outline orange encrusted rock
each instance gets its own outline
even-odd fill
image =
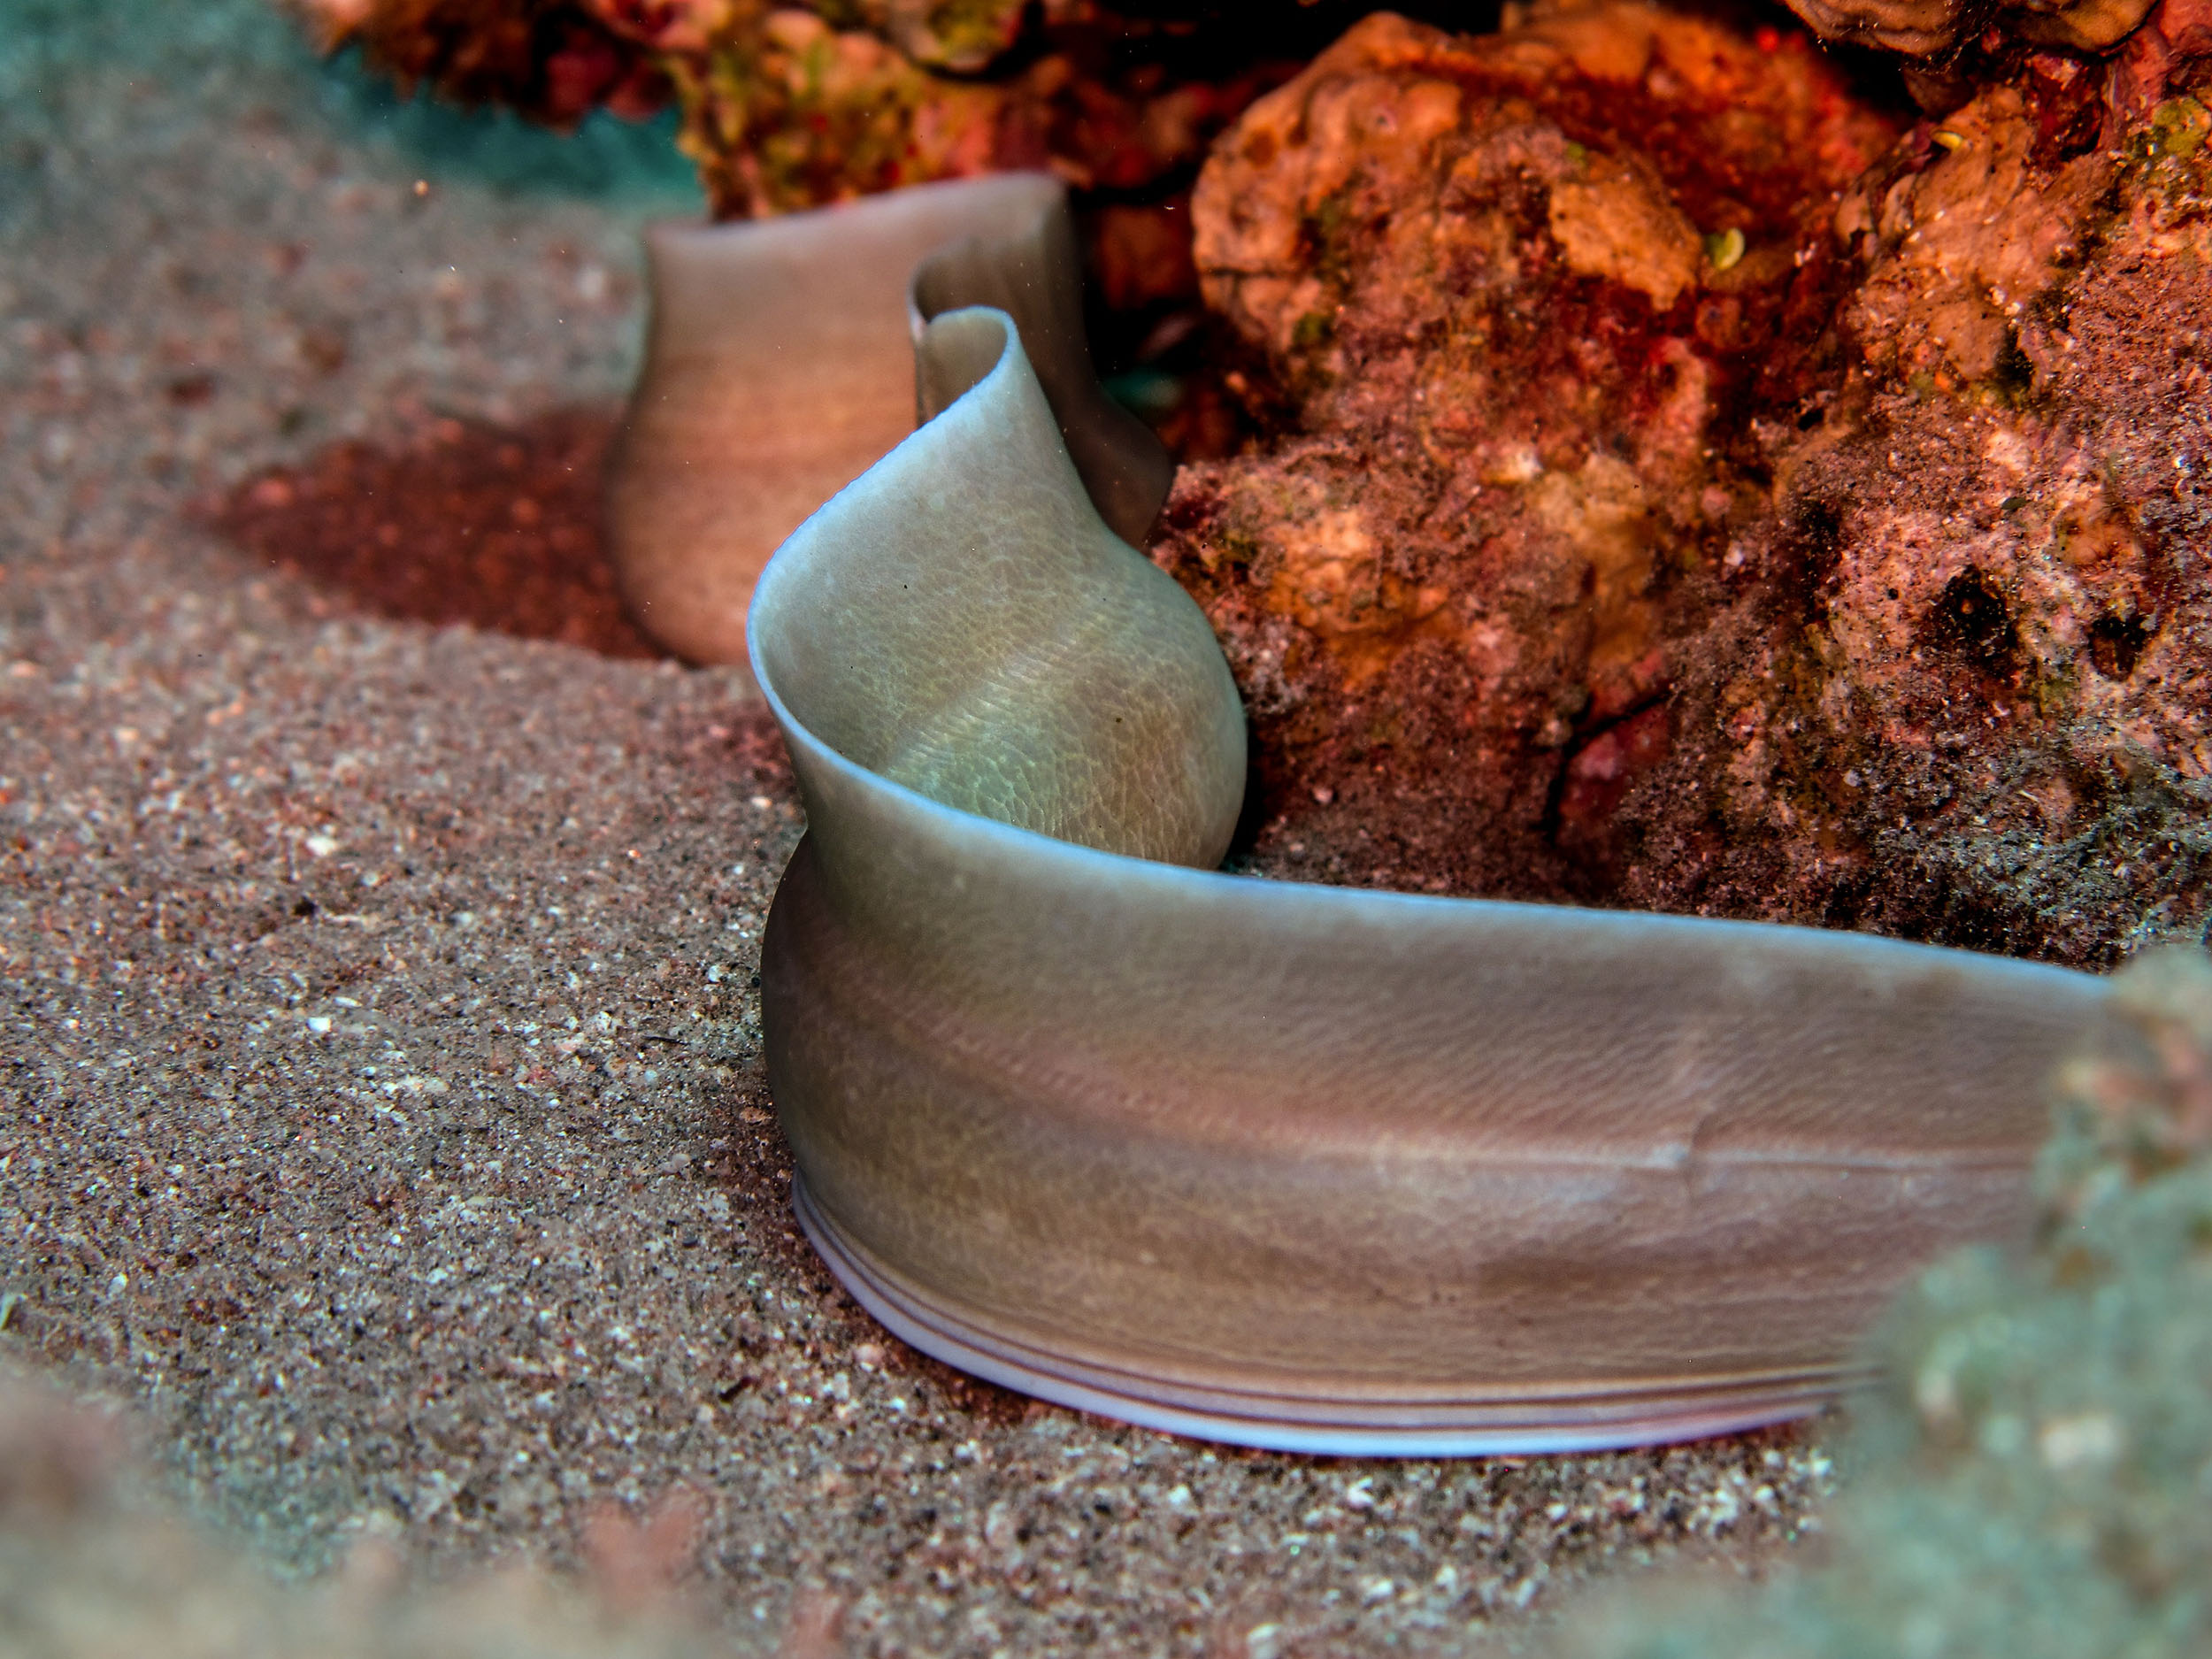
[[[2212,848],[2212,588],[2203,347],[2212,325],[2201,105],[2168,96],[2120,148],[2104,148],[2104,82],[2066,57],[2034,57],[1939,124],[1868,99],[1806,40],[1613,3],[1471,39],[1379,16],[1255,106],[1217,148],[1194,197],[1201,281],[1247,357],[1231,376],[1264,436],[1238,457],[1186,467],[1155,555],[1197,592],[1225,640],[1253,716],[1262,804],[1251,855],[1257,867],[1337,880],[1829,922],[2087,962],[2202,918]]]

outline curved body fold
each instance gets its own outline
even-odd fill
[[[771,1084],[799,1167],[799,1215],[825,1257],[864,1303],[906,1340],[961,1367],[1071,1406],[1246,1444],[1337,1453],[1556,1450],[1686,1438],[1803,1415],[1834,1390],[1871,1315],[1909,1271],[1945,1248],[2023,1227],[2047,1071],[2101,1011],[2101,980],[2039,965],[1817,930],[1316,887],[1215,872],[1242,796],[1242,716],[1218,648],[1194,603],[1100,521],[1008,318],[966,309],[923,330],[921,376],[968,389],[791,536],[762,578],[749,622],[754,667],[789,741],[810,825],[774,902],[762,966]]]
[[[921,186],[810,212],[727,225],[657,225],[646,238],[652,312],[641,368],[609,468],[606,505],[612,559],[624,596],[640,624],[660,642],[697,663],[744,661],[744,619],[754,584],[771,554],[817,507],[877,461],[963,388],[917,375],[916,333],[938,311],[980,303],[1004,308],[1042,349],[1038,370],[1068,442],[1110,520],[1124,537],[1141,541],[1168,492],[1173,465],[1144,427],[1099,388],[1080,325],[1079,264],[1062,184],[1045,174],[1011,173]]]

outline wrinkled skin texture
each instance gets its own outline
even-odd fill
[[[1256,866],[1340,879],[1849,925],[2092,964],[2201,918],[2206,907],[2208,584],[2196,483],[2206,405],[2196,340],[2212,319],[2194,119],[2176,102],[2124,150],[2101,150],[2105,88],[2071,59],[2039,58],[1936,127],[1862,106],[1786,39],[1770,53],[1714,26],[1614,7],[1583,22],[1616,57],[1578,56],[1571,19],[1474,42],[1378,19],[1256,108],[1218,149],[1196,193],[1201,276],[1253,354],[1248,395],[1286,434],[1239,459],[1186,469],[1156,553],[1208,605],[1256,716]],[[1651,226],[1745,235],[1662,264]],[[1738,131],[1775,131],[1773,153],[1742,149]]]

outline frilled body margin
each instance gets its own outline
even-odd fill
[[[749,623],[753,663],[789,741],[811,826],[778,895],[763,960],[771,1081],[798,1163],[800,1217],[849,1288],[905,1339],[955,1364],[1054,1400],[1175,1430],[1256,1445],[1339,1453],[1556,1450],[1685,1438],[1805,1414],[1839,1382],[1865,1324],[1912,1269],[1952,1244],[2020,1228],[2049,1065],[2101,1014],[2101,981],[2032,964],[1810,930],[1322,888],[1214,873],[1242,793],[1242,724],[1221,653],[1190,600],[1098,520],[1008,319],[969,310],[932,324],[920,349],[968,391],[795,534],[763,575]]]

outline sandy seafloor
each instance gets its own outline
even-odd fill
[[[1810,1526],[1831,1479],[1818,1435],[1790,1431],[1644,1454],[1487,1461],[1344,1462],[1215,1449],[972,1386],[889,1339],[836,1290],[789,1220],[787,1158],[762,1079],[754,970],[768,897],[803,821],[745,678],[393,615],[225,540],[210,504],[343,438],[396,448],[513,427],[572,406],[603,426],[632,368],[641,326],[635,225],[685,203],[680,161],[607,128],[565,146],[501,126],[395,110],[308,55],[251,3],[81,9],[0,0],[0,1356],[127,1409],[163,1480],[195,1512],[290,1575],[326,1570],[365,1536],[393,1539],[432,1574],[518,1556],[569,1564],[585,1517],[688,1488],[702,1503],[689,1591],[739,1650],[777,1644],[798,1608],[810,1649],[948,1654],[1448,1652],[1524,1636],[1586,1581],[1686,1554],[1753,1570]],[[371,498],[336,512],[373,537],[388,517]]]

